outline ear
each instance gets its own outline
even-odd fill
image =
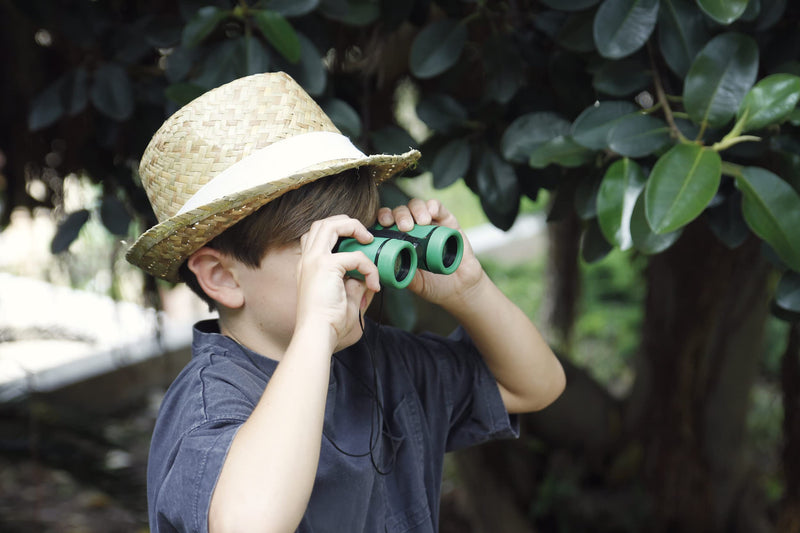
[[[244,295],[235,273],[235,259],[215,249],[208,247],[203,247],[193,253],[187,261],[187,266],[195,275],[200,286],[207,295],[223,306],[233,309],[240,308],[244,303]]]

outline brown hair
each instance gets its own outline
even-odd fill
[[[368,226],[374,223],[379,202],[376,182],[367,176],[360,177],[357,168],[320,179],[288,192],[273,200],[222,233],[206,245],[230,256],[253,268],[257,268],[270,248],[296,242],[306,233],[314,221],[344,213]],[[180,278],[201,298],[208,304],[210,310],[216,309],[216,302],[203,291],[193,273],[184,261],[179,270]]]

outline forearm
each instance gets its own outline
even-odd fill
[[[522,311],[501,292],[484,272],[481,279],[468,294],[464,294],[445,304],[445,308],[462,324],[472,338],[498,383],[505,406],[509,412],[528,412],[542,409],[554,401],[561,393],[565,385],[563,368],[535,326]]]
[[[209,521],[211,533],[234,531],[294,531],[304,514],[313,486],[318,464],[326,398],[329,380],[331,349],[326,339],[318,333],[296,332],[289,346],[252,414],[239,430],[233,441],[212,497]]]

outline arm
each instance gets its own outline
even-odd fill
[[[527,412],[542,409],[554,401],[565,388],[565,376],[561,365],[534,325],[520,309],[515,305],[496,287],[483,270],[465,237],[464,255],[458,270],[450,276],[442,276],[419,270],[409,288],[425,299],[441,306],[455,317],[469,333],[497,381],[505,407],[509,413]],[[425,202],[414,198],[408,205],[391,210],[384,208],[379,213],[379,222],[385,226],[396,222],[401,230],[410,230],[414,224],[437,224],[459,229],[456,219],[436,200]]]
[[[360,305],[367,292],[379,290],[377,270],[362,253],[330,253],[339,236],[351,236],[367,243],[373,238],[358,221],[344,217],[334,217],[314,224],[301,241],[297,270],[297,307],[294,331],[278,365],[255,409],[234,438],[213,493],[209,513],[209,530],[213,533],[233,531],[294,531],[302,519],[312,490],[318,465],[332,353],[359,327]],[[355,269],[365,275],[365,281],[344,279],[345,272]],[[247,338],[235,336],[249,345]]]
[[[471,291],[442,304],[467,330],[497,381],[504,404],[509,413],[519,413],[540,410],[554,401],[565,388],[565,378],[563,368],[536,328],[523,312],[504,295],[490,280],[484,272],[482,278]]]

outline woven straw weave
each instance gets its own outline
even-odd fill
[[[208,92],[190,103],[169,118],[155,134],[142,157],[139,171],[141,179],[159,223],[142,235],[128,251],[127,260],[153,275],[170,281],[178,281],[178,267],[194,252],[226,229],[278,196],[311,181],[352,168],[362,167],[379,183],[416,162],[420,154],[415,149],[401,155],[374,155],[355,160],[330,161],[304,168],[300,173],[219,199],[180,215],[175,215],[200,188],[230,166],[257,151],[285,138],[312,132],[340,132],[320,108],[291,77],[283,73],[267,73],[242,78]]]

